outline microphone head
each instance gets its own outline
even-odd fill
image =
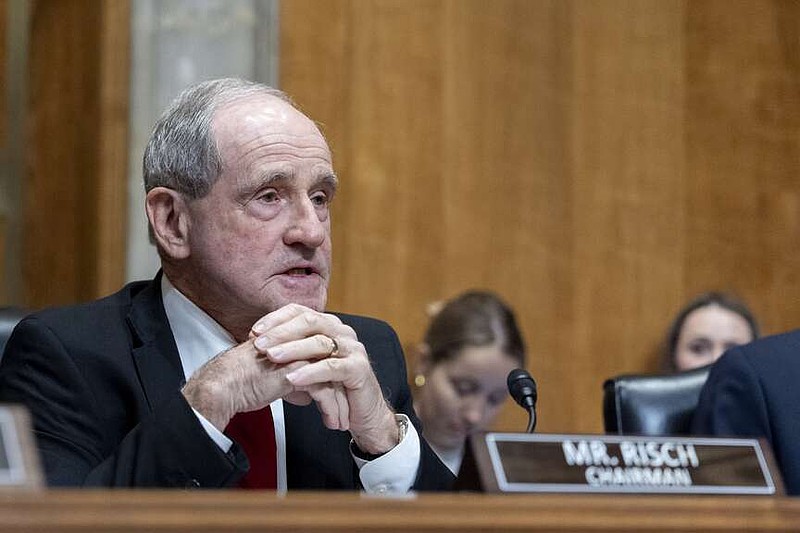
[[[533,408],[537,400],[537,387],[535,381],[528,371],[518,368],[513,370],[508,374],[507,381],[508,390],[510,394],[518,404],[526,408]]]

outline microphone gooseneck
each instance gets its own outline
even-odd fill
[[[526,432],[533,433],[537,419],[536,415],[537,385],[530,373],[523,369],[518,368],[513,370],[508,374],[507,381],[508,390],[512,398],[528,412],[529,420]]]

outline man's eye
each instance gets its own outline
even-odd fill
[[[311,196],[311,200],[314,205],[320,207],[326,207],[329,203],[329,199],[328,195],[322,192],[318,192]]]
[[[279,198],[277,191],[273,190],[267,190],[261,194],[258,198],[259,200],[267,203],[271,203],[276,202]]]

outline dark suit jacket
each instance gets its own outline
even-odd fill
[[[132,283],[107,298],[87,304],[43,311],[23,319],[11,336],[0,364],[0,401],[22,403],[30,410],[48,484],[58,486],[216,487],[234,485],[247,469],[247,460],[237,444],[224,454],[207,435],[179,390],[184,380],[178,351],[164,311],[158,277],[154,281]],[[289,488],[318,489],[361,489],[357,469],[349,451],[349,433],[325,429],[315,405],[300,407],[286,403],[285,410],[287,449],[287,475]],[[411,402],[403,355],[394,331],[383,322],[362,317],[338,315],[355,330],[366,348],[387,400],[397,412],[406,413],[421,433]],[[448,488],[453,477],[422,438],[421,464],[414,489],[429,490]]]
[[[770,443],[789,494],[800,495],[800,330],[789,333],[761,339],[747,345],[731,349],[712,366],[708,380],[702,392],[693,422],[693,433],[700,435],[763,437]]]

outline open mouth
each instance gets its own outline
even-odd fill
[[[312,275],[315,271],[310,267],[306,267],[304,268],[293,268],[286,271],[285,274],[291,276],[305,276]]]

